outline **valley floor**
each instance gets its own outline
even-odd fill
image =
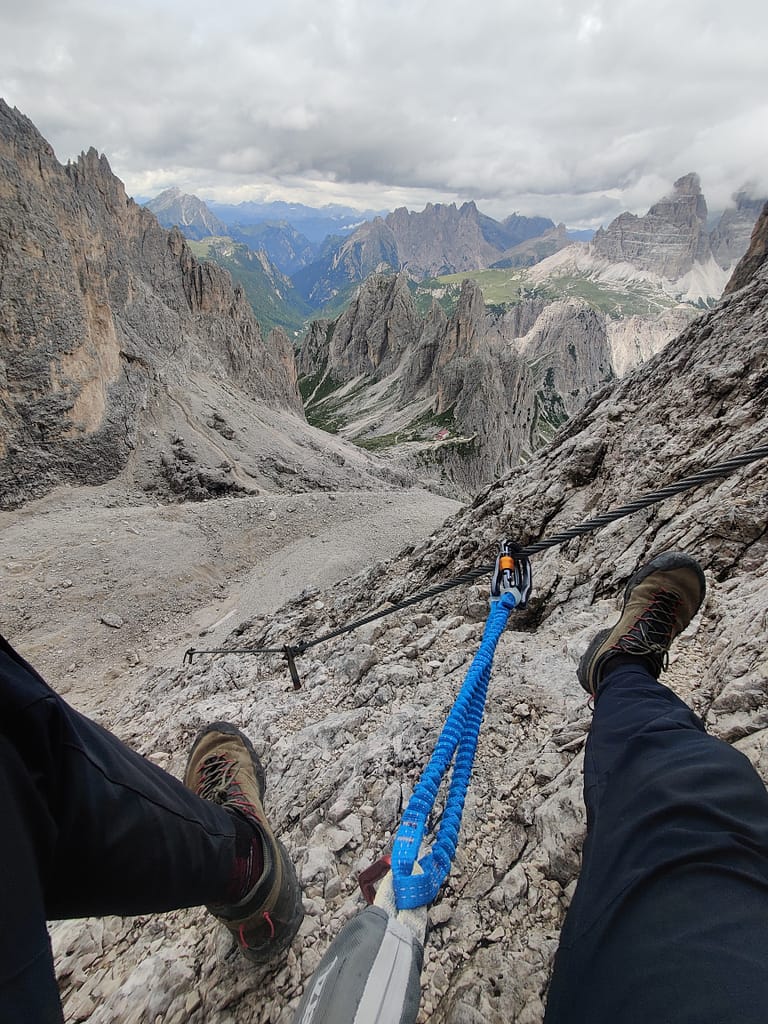
[[[456,502],[421,489],[280,494],[175,505],[141,504],[116,483],[101,487],[61,488],[19,510],[0,514],[0,631],[73,705],[87,712],[107,711],[153,667],[179,665],[187,647],[218,646],[241,621],[274,611],[306,588],[325,587],[389,558],[406,545],[422,540],[461,506]]]

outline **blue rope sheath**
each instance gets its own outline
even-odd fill
[[[432,902],[448,875],[456,851],[464,804],[473,766],[493,660],[498,641],[516,604],[514,595],[507,592],[492,603],[480,645],[426,767],[405,811],[394,841],[391,859],[394,892],[398,910],[417,908]],[[445,807],[431,850],[419,862],[424,874],[412,873],[438,791],[454,755],[455,759]]]

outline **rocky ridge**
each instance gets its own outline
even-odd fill
[[[125,472],[139,488],[165,500],[257,492],[262,486],[302,490],[309,486],[362,486],[381,479],[381,471],[363,451],[339,444],[306,424],[298,391],[293,348],[284,332],[276,329],[265,339],[241,288],[233,288],[230,276],[214,264],[197,262],[179,231],[162,229],[153,215],[130,200],[106,160],[93,149],[65,168],[28,119],[0,101],[0,478],[3,507],[12,507],[62,481],[98,484]]]
[[[426,318],[417,313],[405,271],[394,277],[371,275],[336,322],[315,322],[303,341],[298,362],[302,394],[310,421],[391,459],[395,464],[421,473],[436,486],[446,481],[468,494],[532,455],[599,385],[653,354],[674,332],[690,320],[690,311],[667,310],[652,317],[615,319],[576,298],[552,300],[541,297],[525,298],[501,314],[487,311],[480,288],[469,279],[463,282],[455,310],[449,318],[435,300]]]
[[[584,831],[580,760],[591,713],[574,677],[575,663],[595,630],[616,614],[617,596],[637,564],[665,548],[684,548],[700,559],[707,573],[708,595],[701,613],[676,644],[666,681],[692,703],[713,733],[740,746],[768,782],[768,720],[764,709],[768,675],[768,464],[764,461],[534,559],[535,596],[526,612],[515,616],[501,640],[457,857],[449,883],[430,913],[420,1021],[435,1024],[540,1024],[559,928],[575,886]],[[258,661],[230,655],[183,670],[155,673],[121,708],[105,704],[101,718],[143,753],[179,774],[197,727],[214,718],[228,718],[248,731],[267,767],[267,810],[296,860],[305,895],[306,921],[283,966],[270,978],[258,978],[202,909],[136,919],[68,922],[52,925],[53,939],[67,1018],[94,1023],[162,1018],[166,1024],[288,1024],[304,985],[337,929],[361,907],[354,876],[387,849],[400,814],[476,647],[486,612],[485,587],[460,589],[364,628],[299,659],[304,690],[291,692],[281,659]],[[602,388],[532,461],[490,486],[431,537],[393,560],[323,593],[307,592],[273,619],[243,623],[232,635],[232,641],[281,643],[307,637],[490,560],[502,535],[532,541],[765,440],[768,430],[768,269],[764,256],[748,281],[637,371]],[[750,258],[757,261],[768,215],[766,210]]]

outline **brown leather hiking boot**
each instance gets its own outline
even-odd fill
[[[577,675],[582,687],[593,696],[596,692],[607,664],[611,658],[619,655],[643,658],[656,678],[667,666],[669,649],[674,639],[687,627],[702,603],[706,587],[703,571],[693,558],[681,552],[669,552],[656,557],[636,572],[626,585],[622,615],[614,627],[598,632],[578,664]]]
[[[288,948],[303,919],[302,895],[293,865],[284,847],[275,837],[265,815],[262,802],[266,784],[264,770],[249,739],[231,724],[216,721],[198,734],[188,759],[184,783],[199,796],[241,814],[254,826],[262,841],[264,863],[261,876],[243,900],[233,905],[208,907],[209,911],[233,933],[243,954],[254,963],[266,966]]]

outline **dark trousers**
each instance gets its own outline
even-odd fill
[[[585,755],[584,782],[588,827],[580,879],[563,929],[548,1000],[545,1024],[764,1024],[768,1019],[768,793],[748,760],[732,747],[706,734],[698,717],[678,698],[641,668],[621,667],[607,676],[599,693]]]
[[[68,706],[0,636],[0,1022],[60,1022],[62,1017],[45,920],[108,914],[125,915],[155,912],[208,903],[221,903],[229,883],[235,856],[234,823],[228,812],[193,795],[180,782],[128,748],[109,733]]]

